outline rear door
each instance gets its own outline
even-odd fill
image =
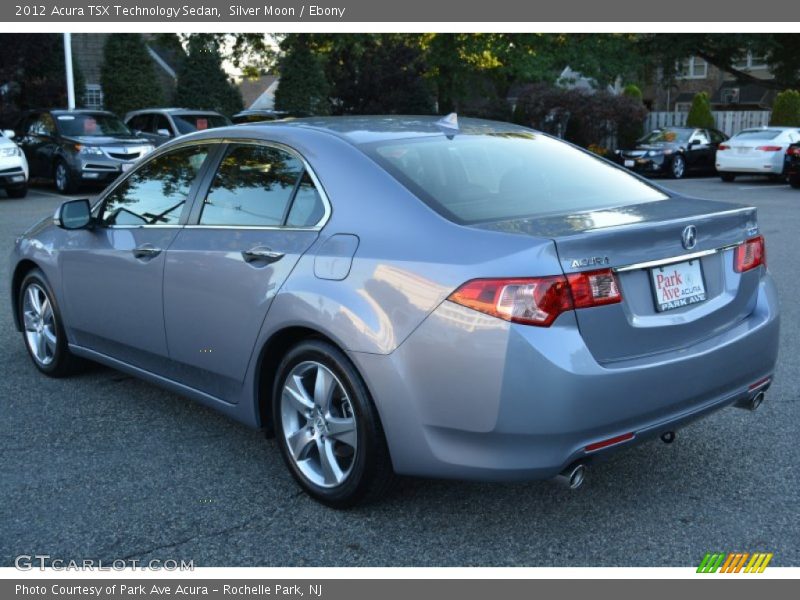
[[[216,171],[210,173],[193,209],[189,224],[180,232],[166,254],[164,301],[167,340],[173,365],[183,382],[220,398],[228,398],[241,387],[262,322],[273,299],[301,256],[314,242],[329,211],[321,190],[302,158],[287,148],[255,143],[235,143],[228,146]]]

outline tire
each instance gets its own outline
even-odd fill
[[[79,371],[84,364],[82,360],[72,354],[69,350],[60,312],[53,293],[41,271],[33,268],[25,277],[21,283],[18,298],[19,319],[23,326],[23,340],[29,356],[38,370],[48,376],[56,378],[64,377]],[[37,310],[34,296],[38,298],[39,311]]]
[[[336,347],[322,340],[310,339],[299,343],[289,350],[278,368],[273,391],[273,420],[277,441],[288,469],[304,491],[321,503],[334,508],[347,508],[356,504],[377,500],[387,492],[395,477],[379,416],[362,379],[348,358]]]
[[[686,173],[686,165],[684,157],[680,154],[676,154],[673,158],[670,164],[669,175],[674,179],[680,179],[684,177]]]
[[[737,176],[733,173],[727,172],[720,172],[720,177],[723,182],[733,182]]]
[[[24,198],[27,194],[28,190],[27,183],[20,186],[10,187],[5,190],[10,198],[19,199]]]
[[[797,176],[793,176],[789,177],[789,183],[791,187],[796,189],[800,189],[800,175],[795,175]]]
[[[77,192],[79,188],[79,185],[69,167],[63,159],[58,159],[54,167],[53,174],[54,183],[57,190],[62,194],[72,194]]]

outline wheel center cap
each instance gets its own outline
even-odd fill
[[[317,433],[322,434],[327,434],[327,425],[325,419],[321,413],[317,413],[314,418],[313,423],[315,429]]]

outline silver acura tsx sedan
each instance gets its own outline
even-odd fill
[[[193,134],[164,145],[115,182],[95,202],[72,200],[17,239],[11,260],[13,313],[34,366],[47,376],[67,376],[86,358],[117,368],[187,396],[275,436],[289,470],[310,496],[340,508],[381,495],[396,474],[490,480],[559,478],[573,488],[581,485],[589,462],[652,437],[670,442],[685,423],[726,406],[758,407],[771,383],[777,356],[779,319],[775,287],[767,271],[765,248],[754,208],[680,197],[580,149],[528,128],[452,117],[382,117],[304,119],[221,128]]]

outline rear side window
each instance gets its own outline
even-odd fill
[[[443,136],[374,143],[363,146],[364,151],[416,195],[443,216],[458,223],[466,224],[613,207],[667,199],[666,195],[624,171],[567,144],[541,134],[516,132],[478,135],[456,135],[449,139]]]
[[[297,185],[304,171],[304,165],[300,159],[282,150],[266,146],[233,144],[228,148],[206,196],[200,218],[200,224],[246,226],[280,226],[285,222]]]

